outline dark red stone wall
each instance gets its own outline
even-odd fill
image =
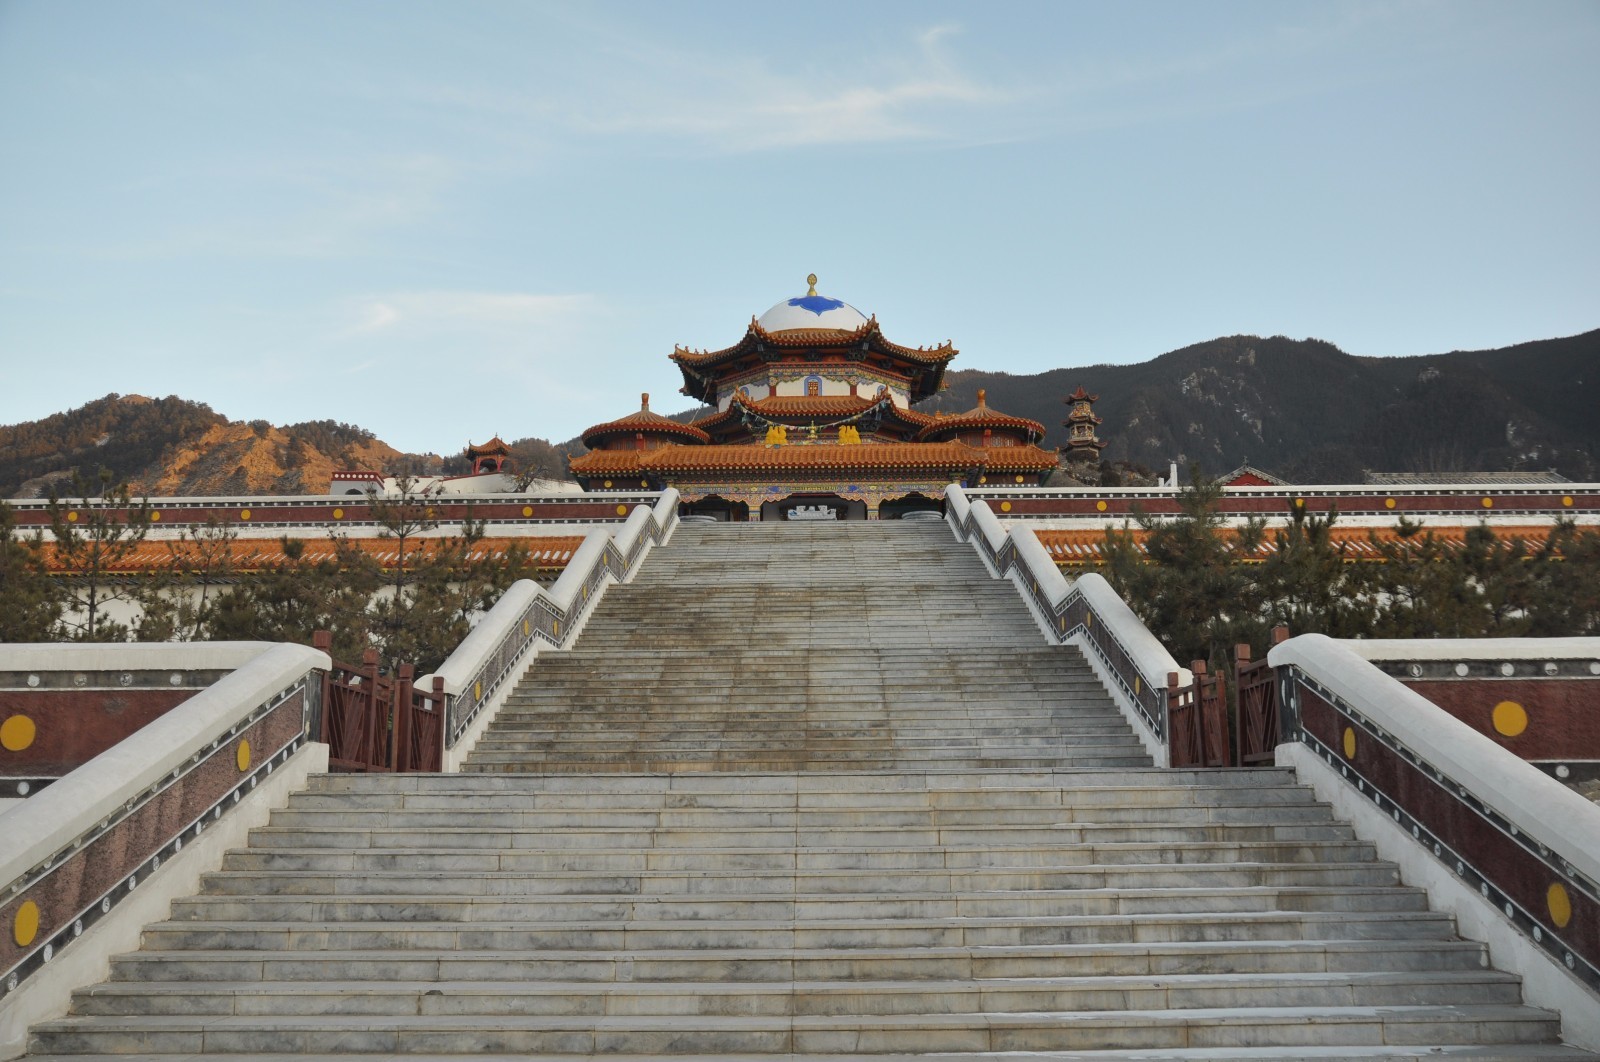
[[[194,689],[144,688],[140,689],[49,689],[0,691],[0,723],[18,714],[32,720],[36,732],[29,747],[15,751],[0,748],[0,777],[60,777],[119,742],[199,692]]]

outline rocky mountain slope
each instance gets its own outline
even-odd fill
[[[948,390],[918,406],[925,412],[969,410],[984,387],[992,407],[1041,421],[1050,429],[1045,446],[1065,443],[1063,397],[1080,384],[1098,394],[1106,458],[1163,470],[1171,460],[1219,474],[1248,461],[1298,482],[1358,481],[1363,470],[1439,472],[1555,469],[1573,479],[1593,480],[1600,470],[1600,329],[1579,335],[1488,350],[1399,358],[1359,357],[1321,340],[1232,336],[1192,345],[1139,364],[1063,368],[1027,376],[968,369],[947,373]],[[359,427],[326,420],[279,427],[265,421],[235,422],[185,399],[111,395],[64,413],[0,429],[0,497],[38,497],[76,469],[91,477],[103,467],[151,496],[180,495],[323,493],[332,470],[353,467],[398,472],[463,472],[460,456],[402,454]],[[560,476],[566,454],[583,452],[579,439],[556,446],[531,436],[511,443],[514,467]]]
[[[1192,345],[1139,364],[1065,368],[1028,376],[970,370],[947,373],[948,390],[918,407],[927,412],[971,409],[979,388],[987,388],[990,406],[1046,423],[1048,447],[1065,443],[1063,397],[1080,384],[1098,395],[1106,457],[1163,469],[1169,461],[1196,462],[1213,474],[1250,462],[1299,482],[1358,480],[1363,469],[1434,472],[1555,468],[1573,479],[1593,479],[1600,466],[1600,331],[1498,349],[1401,358],[1353,356],[1322,340],[1232,336]]]

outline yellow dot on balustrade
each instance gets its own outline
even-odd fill
[[[1394,509],[1397,503],[1395,499],[1391,497],[1385,499],[1384,504],[1387,509]]]
[[[32,943],[38,932],[40,921],[40,913],[37,904],[31,900],[27,900],[19,907],[15,917],[13,929],[13,938],[18,946],[25,947]]]
[[[1003,512],[1009,512],[1012,508],[1011,502],[1007,501],[1002,501],[1000,507]]]
[[[240,518],[245,521],[251,520],[251,510],[247,509],[243,509],[240,514]]]
[[[1564,928],[1570,923],[1572,915],[1572,909],[1570,897],[1564,886],[1558,882],[1549,886],[1547,893],[1547,906],[1552,920],[1558,928]]]
[[[560,621],[552,621],[552,632],[554,636],[559,637],[560,633]]]
[[[474,701],[481,700],[482,696],[482,686],[481,681],[474,683]]]
[[[619,504],[616,508],[616,515],[623,516],[627,514],[627,506]]]
[[[1493,498],[1485,496],[1481,500],[1481,505],[1485,508],[1492,508],[1494,503]]]
[[[161,518],[161,515],[159,511],[152,511],[149,516],[150,522],[159,522]]]
[[[1140,695],[1142,686],[1142,677],[1136,675],[1134,682],[1134,692],[1136,696]]]
[[[1572,496],[1563,496],[1561,500],[1563,506],[1570,507],[1574,504],[1574,500]]]
[[[1492,720],[1495,731],[1505,736],[1514,737],[1526,731],[1528,721],[1527,711],[1519,703],[1511,701],[1502,701],[1492,709]]]
[[[1352,727],[1345,727],[1343,734],[1343,747],[1344,753],[1347,759],[1355,759],[1357,744],[1356,735]]]
[[[1106,501],[1102,500],[1096,501],[1096,510],[1102,512],[1106,511],[1108,507]]]
[[[531,633],[530,629],[530,625],[527,620],[523,620],[522,625],[522,632],[526,637]]]
[[[525,517],[531,517],[533,514],[533,510],[531,506],[524,506],[522,510],[522,515]]]
[[[248,740],[241,740],[236,750],[236,764],[240,773],[249,769],[251,762],[251,748]]]
[[[12,752],[24,751],[34,742],[36,735],[36,725],[30,717],[21,714],[8,717],[0,727],[0,747]]]
[[[77,522],[79,518],[79,514],[75,511],[68,511],[66,518],[68,522]]]

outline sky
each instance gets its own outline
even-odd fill
[[[911,346],[955,341],[959,367],[1028,374],[1062,366],[1135,362],[1225,334],[1316,336],[1358,355],[1409,355],[1495,347],[1600,328],[1600,2],[1362,2],[731,3],[0,0],[0,425],[39,418],[112,392],[188,397],[235,419],[354,422],[403,450],[449,452],[492,435],[564,439],[636,408],[642,390],[659,412],[691,407],[668,356],[676,345],[719,349],[817,272],[818,290],[877,316],[888,338]]]

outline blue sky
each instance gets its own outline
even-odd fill
[[[36,418],[110,392],[183,395],[237,419],[354,421],[403,449],[449,451],[493,433],[561,439],[629,410],[648,389],[658,410],[687,407],[667,356],[676,344],[719,348],[817,271],[821,290],[877,315],[891,339],[913,345],[955,340],[961,367],[1017,372],[1145,358],[1234,332],[1319,337],[1357,354],[1395,355],[1498,346],[1600,327],[1600,62],[1600,2],[1581,2],[616,4],[0,0],[0,424]]]

